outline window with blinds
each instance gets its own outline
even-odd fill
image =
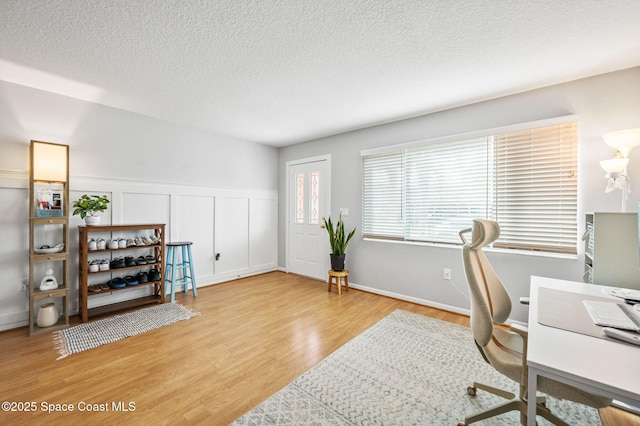
[[[474,218],[486,218],[495,220],[501,225],[501,236],[493,246],[515,249],[568,253],[576,253],[577,227],[577,122],[568,122],[541,127],[480,136],[467,139],[420,145],[363,156],[363,231],[365,237],[444,243],[461,243],[457,232],[470,226]]]

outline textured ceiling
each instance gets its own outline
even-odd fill
[[[143,0],[1,0],[0,5],[0,79],[55,92],[252,141],[281,146],[589,76],[640,65],[640,0]]]

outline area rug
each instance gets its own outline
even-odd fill
[[[498,373],[482,359],[472,339],[471,331],[467,328],[398,309],[349,342],[253,409],[235,421],[232,425],[454,425],[468,415],[504,400],[479,389],[476,398],[467,395],[467,388],[474,380],[517,393],[517,384]],[[597,410],[578,404],[548,398],[547,405],[554,413],[572,425],[601,425]],[[485,425],[519,425],[519,414],[512,412],[478,423]],[[545,420],[538,416],[538,424],[550,424]]]
[[[67,356],[110,343],[197,316],[198,314],[177,303],[166,303],[128,313],[106,318],[65,329],[53,333],[54,346],[60,355],[57,359],[61,359]]]

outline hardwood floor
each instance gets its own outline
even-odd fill
[[[290,274],[275,272],[199,289],[199,298],[179,294],[177,301],[203,314],[196,318],[57,360],[50,333],[29,337],[26,328],[0,333],[0,393],[2,401],[36,404],[35,412],[0,412],[0,424],[120,424],[228,424],[281,388],[325,357],[394,310],[401,309],[468,326],[468,317],[352,289],[340,296],[327,292],[325,283]],[[604,425],[640,425],[639,417],[615,409],[602,410]],[[73,412],[45,412],[46,404],[72,404]],[[118,404],[129,411],[115,411]],[[105,409],[109,411],[88,411],[87,408]]]

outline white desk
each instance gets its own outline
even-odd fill
[[[538,376],[543,376],[581,388],[587,391],[611,397],[619,401],[635,406],[640,406],[640,347],[594,337],[543,325],[538,322],[538,290],[541,286],[564,291],[604,296],[603,288],[611,288],[596,285],[538,277],[531,277],[529,316],[529,329],[527,358],[529,382],[528,389],[529,401],[535,401]],[[535,413],[536,409],[535,404],[528,404],[528,425],[534,426],[536,421]]]

